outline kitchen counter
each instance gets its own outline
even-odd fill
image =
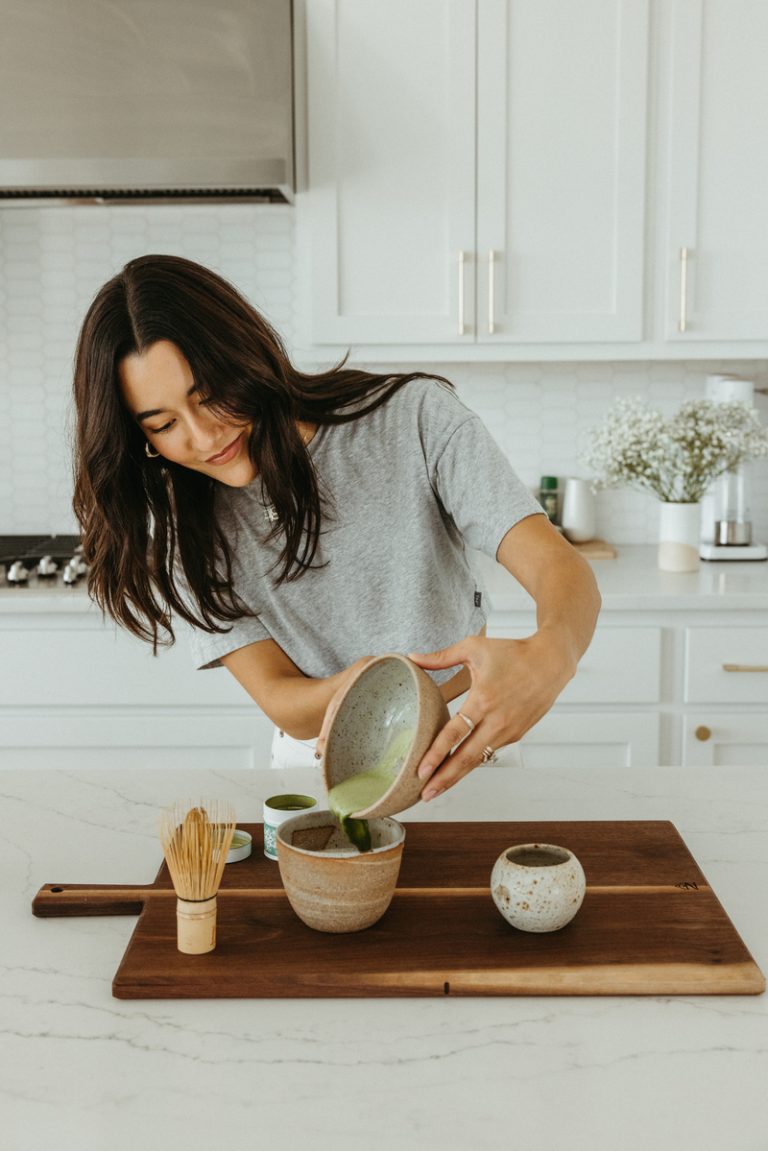
[[[715,609],[768,609],[768,562],[702,562],[697,573],[672,573],[659,571],[656,561],[657,550],[654,546],[618,546],[616,560],[591,560],[603,600],[603,611],[686,609],[705,611]],[[72,587],[39,583],[35,586],[12,588],[0,585],[0,615],[63,613],[68,615],[100,612],[88,597],[85,580]],[[499,564],[476,552],[473,561],[485,585],[492,612],[513,611],[532,607],[532,599]]]
[[[698,571],[691,573],[674,573],[658,570],[656,546],[617,546],[617,559],[590,560],[601,592],[603,612],[646,610],[682,610],[705,611],[724,609],[768,609],[768,561],[739,562],[701,562]],[[533,601],[514,579],[498,564],[477,554],[477,568],[484,582],[493,611],[499,613],[532,607]]]
[[[555,1150],[765,1151],[768,1114],[768,996],[702,997],[319,1000],[118,1001],[111,997],[111,981],[133,928],[134,918],[34,919],[30,902],[43,882],[150,882],[161,860],[156,828],[158,808],[184,795],[211,794],[234,800],[240,822],[258,822],[264,796],[284,790],[318,789],[314,772],[220,771],[215,750],[200,749],[193,770],[142,771],[141,754],[111,771],[24,771],[11,751],[0,753],[3,937],[2,1142],[11,1151],[56,1147],[58,1151],[90,1151],[247,1145],[328,1151],[491,1151],[520,1146]],[[762,971],[768,973],[768,769],[583,769],[570,771],[478,769],[454,790],[405,814],[404,819],[670,819],[676,824]]]

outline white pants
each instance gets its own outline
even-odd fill
[[[270,768],[276,769],[291,768],[306,768],[311,767],[319,769],[320,761],[315,756],[316,740],[301,741],[291,737],[281,730],[276,728],[273,738],[270,759]]]

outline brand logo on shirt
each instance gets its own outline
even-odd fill
[[[474,606],[478,608],[481,606],[482,594],[479,590],[475,590],[474,595]]]
[[[263,513],[265,520],[269,522],[277,522],[279,518],[276,508],[272,505],[265,505]]]

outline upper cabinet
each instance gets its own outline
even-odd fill
[[[704,341],[766,341],[768,337],[768,231],[764,225],[768,197],[768,71],[764,52],[768,39],[768,5],[762,0],[676,0],[661,9],[663,62],[660,79],[664,87],[666,119],[660,132],[666,176],[663,235],[664,247],[660,260],[663,338],[686,345]]]
[[[476,25],[474,1],[462,0],[309,0],[307,7],[309,174],[312,221],[312,335],[316,343],[444,343],[471,340],[474,323]]]
[[[558,359],[758,356],[768,354],[768,237],[760,225],[768,191],[768,75],[760,50],[768,38],[768,5],[759,0],[506,0],[305,0],[308,77],[308,190],[300,199],[312,264],[306,335],[313,345],[362,346],[371,358],[393,358],[402,344],[410,359]]]
[[[567,343],[642,339],[648,31],[648,4],[638,0],[478,0],[477,210],[474,261],[477,278],[477,308],[472,320],[471,334],[481,342]]]

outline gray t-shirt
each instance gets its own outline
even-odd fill
[[[493,556],[510,526],[542,509],[518,477],[478,416],[437,380],[411,380],[375,411],[346,424],[319,427],[308,447],[331,512],[324,524],[315,563],[323,564],[276,588],[271,572],[281,548],[280,538],[268,541],[270,508],[258,478],[244,488],[219,487],[215,505],[232,550],[234,590],[256,616],[239,619],[226,634],[192,631],[192,646],[198,667],[216,667],[221,656],[256,641],[272,638],[306,676],[316,678],[339,672],[359,658],[389,652],[432,651],[479,632],[486,621],[481,590],[469,566],[467,546]],[[453,669],[432,673],[438,683],[449,679]]]

